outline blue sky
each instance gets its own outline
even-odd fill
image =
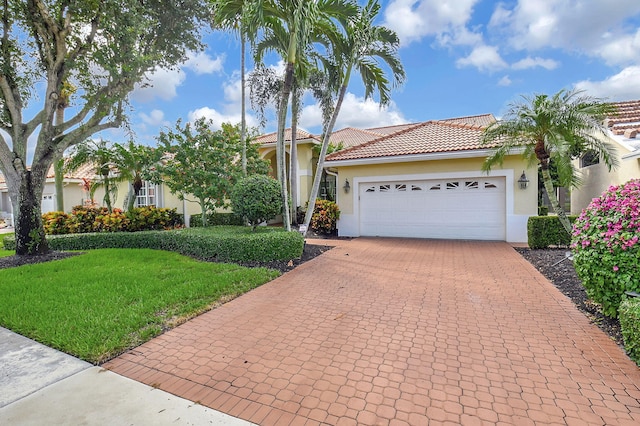
[[[400,54],[408,76],[404,86],[394,91],[392,104],[382,110],[374,100],[364,101],[362,85],[353,77],[336,127],[372,127],[488,113],[500,116],[510,103],[525,95],[537,93],[554,93],[561,89],[577,87],[591,95],[614,101],[640,99],[640,2],[628,0],[525,0],[499,2],[472,0],[383,0],[379,23],[396,30],[401,40]],[[240,46],[236,36],[215,32],[206,36],[207,51],[190,57],[178,70],[159,70],[150,76],[149,87],[137,89],[132,95],[131,125],[137,141],[155,145],[154,138],[164,126],[172,126],[179,117],[184,121],[204,116],[218,123],[240,121]],[[303,128],[314,133],[321,133],[320,112],[308,95],[300,123]],[[123,132],[106,131],[102,136],[113,141],[127,138]],[[255,113],[248,107],[249,124],[257,125]],[[270,120],[263,132],[275,131],[275,120]],[[247,64],[249,71],[254,66],[250,58]],[[269,65],[279,67],[274,57]]]

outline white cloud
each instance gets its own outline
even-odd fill
[[[502,87],[507,87],[511,85],[512,83],[512,81],[508,75],[505,75],[499,80],[497,84]]]
[[[551,59],[547,59],[538,57],[533,58],[531,57],[527,57],[523,59],[512,64],[512,68],[516,70],[531,69],[529,68],[541,67],[550,70],[556,69],[560,64],[556,61]]]
[[[577,89],[586,91],[588,95],[607,99],[611,101],[621,100],[640,99],[640,66],[631,66],[624,69],[619,73],[608,78],[606,80],[593,82],[589,80],[579,82],[575,85]]]
[[[384,11],[385,25],[397,32],[404,46],[428,36],[435,36],[443,42],[453,42],[457,44],[469,44],[477,41],[477,36],[467,30],[465,26],[471,17],[476,0],[458,0],[449,2],[438,0],[392,0]]]
[[[241,121],[241,113],[228,113],[217,111],[216,109],[208,107],[202,107],[188,113],[188,120],[192,122],[200,118],[205,118],[211,120],[213,123],[214,129],[221,129],[223,123],[239,124]],[[247,113],[246,119],[248,128],[249,127],[257,126],[257,120],[251,115]]]
[[[380,104],[370,99],[365,100],[363,97],[358,97],[351,93],[346,93],[335,127],[335,130],[347,127],[366,128],[393,125],[406,123],[407,121],[397,107],[393,102],[387,107],[380,108]],[[322,126],[322,115],[318,104],[308,106],[304,107],[301,115],[300,124],[303,128],[310,129]]]
[[[167,125],[168,122],[164,120],[164,112],[158,109],[154,109],[148,114],[140,112],[139,116],[145,125],[154,126],[158,126]]]
[[[456,62],[457,67],[473,66],[482,71],[494,71],[506,68],[508,65],[501,57],[496,46],[481,45],[474,48],[472,52],[467,57],[458,59]]]
[[[184,83],[186,77],[184,72],[179,69],[165,69],[157,68],[147,75],[147,80],[142,84],[137,84],[132,94],[132,99],[141,102],[149,102],[157,98],[164,100],[170,100],[177,96],[177,88]]]
[[[633,28],[631,32],[625,22],[628,18],[640,13],[640,2],[631,2],[627,0],[610,0],[606,1],[578,0],[559,1],[555,0],[519,0],[511,10],[501,4],[497,6],[489,23],[489,27],[505,37],[510,45],[517,50],[527,50],[531,51],[548,48],[556,48],[571,52],[576,52],[603,58],[610,64],[625,65],[637,58],[640,53],[640,42],[637,28]]]
[[[210,74],[222,71],[225,58],[224,54],[213,59],[207,54],[203,52],[193,53],[195,52],[189,52],[187,61],[184,63],[183,67],[191,70],[199,75],[206,74]]]

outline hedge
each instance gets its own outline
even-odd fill
[[[243,218],[233,213],[213,213],[207,215],[207,220],[208,226],[226,226],[231,225],[240,226],[244,225]],[[202,215],[200,214],[190,215],[189,224],[190,227],[202,227]]]
[[[200,259],[233,262],[266,262],[276,260],[288,260],[301,257],[305,241],[299,232],[285,232],[279,229],[269,228],[260,228],[255,233],[248,227],[217,227],[203,229],[183,229],[163,231],[146,231],[131,233],[127,232],[51,235],[46,237],[51,250],[86,250],[102,248],[148,248],[172,251]],[[15,238],[12,234],[4,239],[5,248],[11,250],[15,249]]]
[[[545,249],[551,246],[556,246],[569,247],[571,240],[571,235],[567,233],[557,216],[530,216],[527,223],[528,245],[530,249]],[[568,216],[571,223],[575,222],[578,216]]]
[[[640,366],[640,298],[629,298],[622,301],[619,308],[619,318],[625,349],[630,358]]]

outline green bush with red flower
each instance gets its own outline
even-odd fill
[[[106,207],[93,208],[95,207],[74,206],[70,214],[59,212],[50,212],[43,215],[43,224],[46,235],[54,235],[99,232],[133,232],[137,231],[171,229],[182,227],[182,218],[175,209],[157,208],[153,206],[139,207],[126,212],[116,208],[110,213]]]
[[[329,235],[335,232],[337,228],[337,221],[340,216],[340,212],[336,203],[328,200],[316,200],[314,212],[310,224],[311,229],[316,232]]]
[[[588,296],[601,305],[604,314],[611,317],[617,317],[620,303],[624,297],[625,291],[640,291],[640,179],[635,179],[619,186],[612,186],[598,198],[594,198],[588,207],[583,211],[574,224],[571,247],[574,254],[574,263],[576,271],[584,285]]]

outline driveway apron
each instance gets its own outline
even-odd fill
[[[275,280],[166,333],[104,365],[106,369],[259,425],[340,425],[513,424],[640,425],[640,370],[618,347],[547,280],[506,243],[426,240],[360,238],[349,241],[338,241],[335,248]]]

